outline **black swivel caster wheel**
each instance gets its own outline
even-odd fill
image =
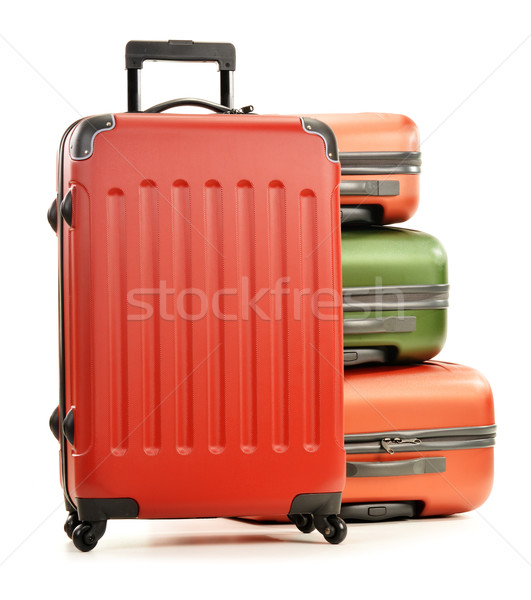
[[[331,515],[327,516],[320,516],[315,518],[315,524],[318,531],[322,534],[326,541],[332,544],[339,544],[346,538],[348,530],[345,521],[340,517],[336,515]]]
[[[78,517],[77,512],[70,512],[65,522],[64,526],[64,530],[68,537],[72,540],[74,530],[77,526],[81,524],[81,522]]]
[[[75,547],[82,552],[88,552],[95,548],[99,540],[105,532],[106,526],[106,521],[100,521],[96,522],[82,522],[73,530],[72,540]]]
[[[294,519],[294,523],[299,530],[303,533],[310,533],[314,531],[316,527],[315,527],[313,515],[309,514],[299,514],[301,515],[296,515]]]

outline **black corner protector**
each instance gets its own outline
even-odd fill
[[[71,445],[74,445],[74,412],[73,408],[71,408],[64,419],[63,424],[63,432],[66,438]]]
[[[342,492],[330,493],[300,494],[295,497],[292,502],[289,513],[291,515],[305,514],[322,515],[326,516],[331,515],[338,515],[341,509]]]
[[[57,232],[57,197],[52,203],[49,208],[47,212],[47,219],[50,225],[55,232]]]
[[[325,123],[317,119],[307,117],[301,118],[303,129],[309,133],[316,134],[323,138],[325,145],[325,151],[328,159],[333,162],[339,162],[339,155],[337,141],[333,130]]]
[[[93,153],[94,139],[99,132],[113,130],[115,126],[115,119],[113,114],[103,114],[82,119],[78,124],[74,130],[70,140],[70,155],[73,160],[85,160],[91,157]]]
[[[139,509],[138,503],[134,499],[128,498],[76,498],[77,508],[80,521],[101,521],[111,519],[133,519],[138,517]]]
[[[72,224],[72,197],[71,190],[69,190],[62,201],[60,206],[61,216],[67,223],[70,227]]]
[[[49,420],[49,426],[51,431],[56,439],[59,440],[59,407],[57,406],[53,412]]]

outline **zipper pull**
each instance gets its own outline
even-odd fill
[[[228,109],[226,112],[229,114],[248,114],[253,113],[254,109],[254,105],[248,105],[250,106],[245,106],[241,108],[236,108]]]
[[[421,440],[417,438],[390,438],[388,437],[381,440],[381,444],[384,450],[389,454],[393,454],[396,452],[392,449],[391,445],[398,445],[409,444],[416,445],[421,443]]]
[[[392,444],[392,439],[390,438],[385,438],[381,440],[381,444],[383,448],[386,452],[390,454],[394,454],[394,450],[391,449],[389,445],[391,442]]]

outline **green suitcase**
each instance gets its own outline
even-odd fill
[[[437,355],[443,347],[446,336],[448,297],[447,260],[446,253],[440,242],[430,235],[417,231],[387,227],[373,227],[342,232],[343,294],[344,326],[344,361],[346,366],[373,363],[408,363],[425,361]]]

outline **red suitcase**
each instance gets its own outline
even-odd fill
[[[433,361],[413,366],[362,368],[345,371],[345,444],[347,455],[347,482],[344,490],[342,516],[346,519],[375,521],[399,517],[421,517],[466,512],[478,507],[488,498],[493,482],[493,457],[496,431],[492,393],[487,380],[474,369],[454,364]]]
[[[62,482],[69,516],[65,528],[79,550],[91,550],[104,532],[108,518],[182,518],[284,513],[305,532],[315,527],[333,544],[346,537],[346,526],[338,516],[345,478],[342,421],[342,351],[341,274],[337,148],[331,128],[315,120],[293,116],[105,114],[80,120],[66,131],[60,147],[58,184],[59,222],[55,205],[48,218],[58,231],[60,252],[61,394],[56,426],[62,449]],[[129,42],[126,53],[129,82],[129,112],[139,111],[138,75],[144,59],[218,61],[221,73],[222,103],[229,104],[236,52],[231,44],[195,44],[191,42]]]
[[[419,177],[421,166],[420,140],[417,127],[411,119],[402,115],[379,113],[360,113],[358,114],[337,114],[315,115],[315,117],[331,126],[337,138],[340,155],[342,180],[340,188],[343,226],[372,224],[382,225],[402,222],[408,220],[416,212],[419,199]]]

